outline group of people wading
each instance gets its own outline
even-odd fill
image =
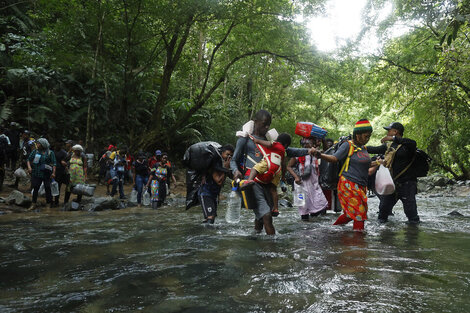
[[[419,223],[415,196],[417,192],[417,178],[409,168],[416,151],[416,141],[403,137],[404,127],[398,121],[383,128],[388,132],[381,140],[382,145],[374,147],[366,145],[370,139],[374,128],[367,119],[360,119],[354,126],[351,140],[342,141],[334,154],[325,154],[316,143],[316,138],[303,138],[304,148],[291,148],[289,134],[281,134],[276,141],[267,142],[266,134],[271,124],[271,114],[263,109],[255,113],[253,131],[249,136],[238,138],[234,151],[229,153],[217,166],[211,169],[205,177],[214,184],[220,187],[227,176],[235,180],[242,180],[241,188],[252,188],[254,199],[252,207],[255,216],[254,225],[256,231],[260,232],[265,229],[266,234],[275,235],[273,216],[277,216],[277,196],[275,191],[281,175],[285,172],[285,155],[292,158],[289,163],[290,168],[300,160],[304,169],[308,164],[311,178],[303,182],[300,176],[293,173],[296,185],[303,184],[308,198],[305,206],[314,206],[316,211],[324,210],[328,204],[318,183],[318,162],[343,163],[337,186],[337,195],[343,212],[336,221],[335,225],[346,224],[353,220],[353,230],[363,231],[368,209],[367,198],[368,181],[380,164],[386,165],[396,177],[395,182],[396,188],[393,194],[380,196],[380,201],[378,221],[384,224],[398,200],[402,201],[409,223]],[[278,163],[275,159],[266,159],[266,150],[280,156]],[[375,161],[371,161],[370,154],[383,154],[385,158],[379,158]],[[212,196],[217,199],[220,188]],[[392,157],[386,158],[390,151],[394,152]],[[208,210],[203,206],[205,218]],[[216,214],[211,214],[212,223]]]

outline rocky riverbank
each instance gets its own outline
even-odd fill
[[[418,193],[425,196],[431,197],[455,196],[460,197],[470,197],[470,180],[464,181],[457,181],[450,179],[443,175],[439,174],[434,174],[427,177],[419,178],[418,181]]]

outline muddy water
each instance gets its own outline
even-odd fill
[[[77,212],[13,214],[0,216],[0,312],[282,312],[469,312],[470,305],[470,199],[453,197],[423,198],[417,204],[423,223],[417,227],[408,225],[401,206],[396,208],[390,222],[385,225],[376,224],[378,200],[370,199],[369,221],[364,234],[351,232],[352,226],[338,227],[331,225],[337,216],[331,212],[310,222],[301,222],[294,208],[284,208],[274,223],[279,234],[274,237],[254,234],[252,230],[252,212],[244,211],[239,225],[225,225],[223,207],[214,226],[202,226],[202,215],[197,207],[186,212],[181,206],[171,205],[156,211],[148,209],[130,209],[97,213]],[[456,209],[465,217],[453,217],[446,214]]]

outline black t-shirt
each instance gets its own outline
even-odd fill
[[[144,176],[144,177],[148,176],[149,172],[148,164],[146,160],[141,163],[137,161],[135,161],[133,165],[134,165],[136,175]]]
[[[57,176],[64,173],[65,172],[65,168],[61,162],[62,161],[67,161],[68,157],[68,155],[66,151],[62,149],[58,151],[54,151],[54,152],[56,159],[56,174]]]

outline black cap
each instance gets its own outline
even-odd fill
[[[397,122],[394,122],[392,123],[388,126],[384,127],[385,130],[388,130],[393,129],[398,130],[402,135],[404,132],[404,127],[401,123]]]

